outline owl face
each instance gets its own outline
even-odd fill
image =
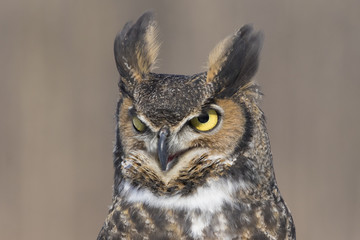
[[[123,180],[138,188],[145,188],[159,195],[188,194],[209,181],[229,175],[229,168],[239,163],[239,154],[245,151],[251,140],[253,122],[246,102],[252,95],[257,94],[257,88],[249,81],[255,73],[258,65],[258,56],[260,49],[262,36],[258,33],[254,33],[251,27],[246,26],[220,43],[210,54],[208,71],[190,76],[162,74],[156,74],[149,71],[156,60],[159,46],[156,40],[156,25],[151,14],[146,12],[135,24],[128,23],[117,37],[115,41],[115,57],[120,76],[119,88],[121,98],[118,105],[117,118],[117,141],[115,155],[116,174],[118,174],[118,185]]]

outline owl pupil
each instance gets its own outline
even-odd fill
[[[209,119],[209,115],[208,114],[206,115],[202,115],[198,117],[198,119],[200,123],[204,123],[208,122]]]

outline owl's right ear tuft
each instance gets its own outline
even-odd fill
[[[137,21],[134,25],[130,22],[126,23],[123,29],[116,37],[114,44],[114,52],[116,64],[121,77],[119,85],[128,92],[132,92],[136,84],[146,79],[146,75],[150,72],[156,61],[158,54],[160,45],[157,39],[158,32],[157,31],[157,24],[154,18],[154,14],[151,12],[145,12]]]
[[[247,84],[256,73],[259,63],[259,54],[262,46],[263,36],[261,32],[254,32],[252,27],[249,25],[245,25],[233,35],[228,37],[218,44],[212,51],[209,56],[207,76],[206,82],[212,85],[216,97],[221,98],[231,97],[239,89]]]

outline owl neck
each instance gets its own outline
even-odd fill
[[[275,176],[273,168],[271,148],[269,138],[267,133],[265,117],[262,111],[258,105],[258,97],[249,96],[244,94],[243,96],[238,97],[239,103],[244,109],[246,121],[246,128],[245,133],[234,152],[233,155],[236,160],[234,166],[231,167],[229,176],[234,176],[239,181],[251,186],[252,192],[258,192],[255,194],[246,191],[244,195],[250,195],[254,196],[256,195],[267,196],[270,198],[274,197],[272,191],[277,188]]]

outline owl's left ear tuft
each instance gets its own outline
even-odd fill
[[[151,12],[145,12],[137,21],[135,24],[128,22],[120,33],[116,37],[114,44],[114,51],[117,68],[121,76],[121,82],[124,84],[128,91],[131,91],[137,83],[145,79],[147,74],[151,71],[156,61],[158,54],[160,45],[157,39],[158,34],[156,21],[154,19],[154,14]]]
[[[207,77],[207,83],[212,85],[216,97],[221,98],[230,97],[240,88],[250,82],[251,78],[255,75],[259,64],[259,54],[262,46],[263,38],[263,34],[260,32],[254,32],[252,27],[249,25],[245,25],[232,36],[228,37],[218,44],[209,55]]]

